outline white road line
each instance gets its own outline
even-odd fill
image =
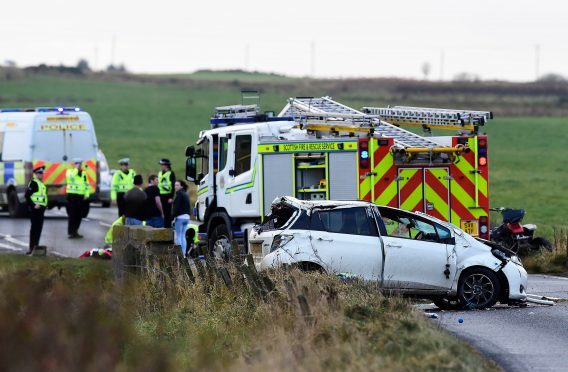
[[[99,224],[104,227],[109,227],[109,228],[113,225],[104,222],[100,222],[99,220]]]
[[[10,236],[11,235],[5,235],[3,236],[5,240],[14,244],[22,246],[27,248],[29,244],[25,242],[19,240]]]
[[[14,251],[22,251],[22,249],[20,248],[14,247],[1,243],[0,244],[0,248],[2,248]]]
[[[67,255],[65,255],[56,251],[49,251],[51,255],[52,254],[55,255],[59,257],[67,257]]]

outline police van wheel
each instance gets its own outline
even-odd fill
[[[212,256],[218,259],[227,260],[229,259],[231,250],[231,239],[229,231],[225,225],[217,225],[214,229],[211,235],[211,238],[209,242],[209,248]]]
[[[22,218],[27,216],[27,209],[25,204],[21,203],[18,198],[16,190],[10,190],[8,194],[8,210],[10,217],[17,218]]]

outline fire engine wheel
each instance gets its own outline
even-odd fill
[[[229,232],[225,225],[217,225],[214,229],[211,235],[211,238],[209,242],[210,251],[213,257],[224,260],[228,260],[230,256],[231,248],[231,240]]]
[[[18,196],[16,191],[12,189],[8,193],[8,210],[10,217],[17,218],[22,218],[27,216],[27,208],[25,203],[20,203]]]
[[[475,268],[467,272],[460,278],[458,286],[458,298],[463,308],[468,309],[483,309],[493,306],[497,301],[499,297],[501,289],[500,283],[496,274],[492,271],[488,269],[479,267],[481,268]]]

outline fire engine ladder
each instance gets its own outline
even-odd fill
[[[493,118],[492,112],[449,109],[427,108],[403,106],[395,106],[386,108],[370,107],[363,107],[362,111],[367,114],[375,116],[397,126],[419,126],[428,129],[434,128],[438,129],[457,130],[468,130],[477,134],[479,126],[483,126],[488,121]]]
[[[424,137],[406,130],[398,127],[382,120],[378,117],[366,114],[334,101],[329,97],[314,98],[310,97],[289,98],[288,103],[278,116],[285,116],[292,117],[299,122],[306,121],[305,129],[322,130],[334,128],[348,127],[349,130],[354,129],[353,125],[357,125],[359,129],[374,129],[374,133],[379,134],[384,137],[390,137],[394,138],[396,144],[406,149],[413,148],[417,150],[428,152],[434,149],[439,149],[443,147],[439,144]],[[318,117],[323,125],[316,124],[310,125],[309,122],[314,123]]]

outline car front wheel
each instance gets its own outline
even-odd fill
[[[501,289],[500,283],[496,274],[491,270],[483,268],[475,268],[468,271],[460,277],[458,288],[458,298],[462,306],[467,309],[483,309],[493,306],[498,300]]]

